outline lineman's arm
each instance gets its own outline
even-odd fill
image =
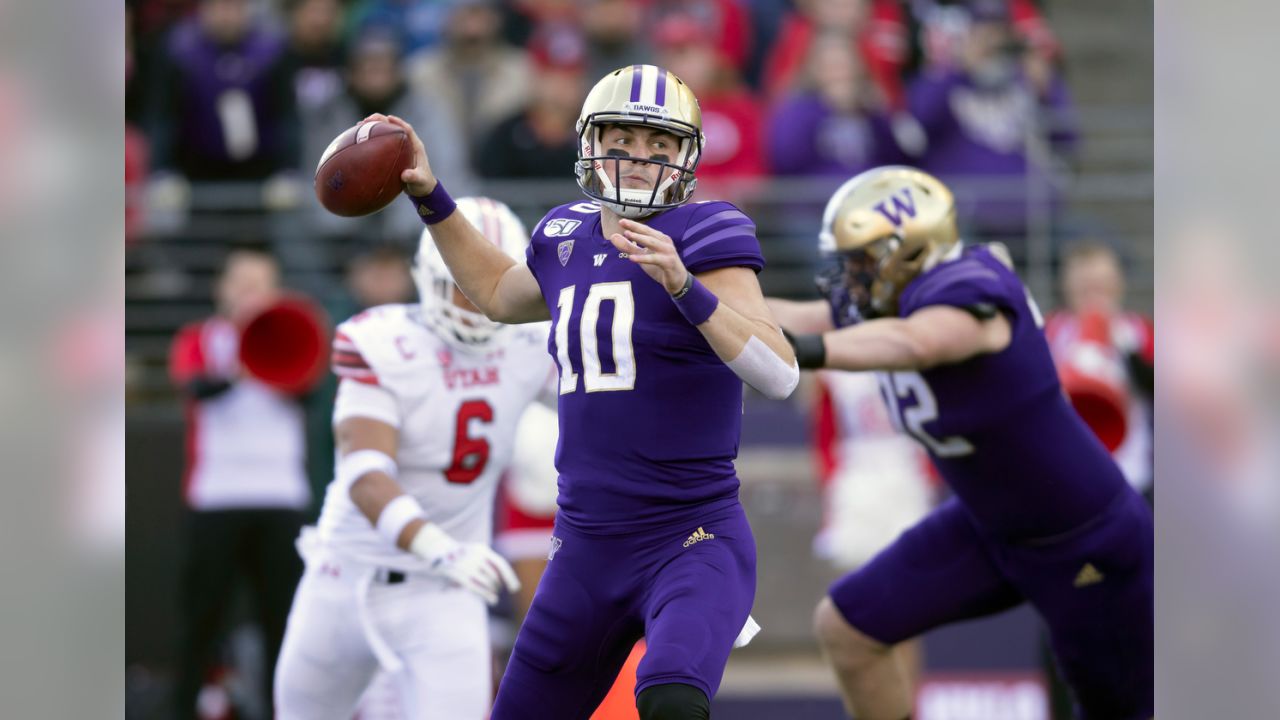
[[[523,323],[550,319],[550,312],[544,302],[536,280],[527,266],[514,260],[482,235],[458,212],[454,212],[445,219],[428,227],[456,283],[471,302],[492,320],[505,323]],[[406,131],[415,149],[415,167],[404,171],[401,176],[407,195],[423,198],[437,188],[438,181],[431,170],[424,145],[410,124],[398,117],[372,114],[365,121],[385,121],[398,126]]]
[[[958,363],[978,355],[998,352],[1009,346],[1012,331],[1009,321],[999,313],[984,319],[957,307],[934,305],[916,311],[906,318],[885,318],[865,321],[856,325],[818,335],[800,336],[793,339],[801,366],[805,368],[823,367],[851,371],[884,370],[922,370],[941,365]]]
[[[335,427],[335,436],[339,454],[338,471],[342,475],[343,461],[354,456],[358,451],[375,451],[391,458],[395,458],[398,448],[398,429],[384,422],[365,417],[353,416],[341,420]],[[398,497],[404,494],[404,490],[386,469],[372,469],[350,478],[349,495],[357,507],[375,527],[384,508]],[[408,551],[413,538],[425,523],[425,519],[417,518],[407,523],[400,532],[395,543],[400,549]]]
[[[660,231],[638,222],[623,219],[618,222],[622,232],[610,236],[611,243],[644,269],[645,273],[664,286],[682,312],[701,332],[717,355],[744,381],[771,399],[787,398],[798,383],[799,371],[793,351],[773,319],[753,271],[745,267],[726,267],[708,271],[694,277],[685,267],[671,238]]]
[[[792,334],[809,333],[821,333],[834,329],[830,306],[827,302],[822,300],[804,301],[793,301],[770,297],[765,300],[773,316],[781,327]]]

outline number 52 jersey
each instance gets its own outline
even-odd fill
[[[420,320],[418,304],[380,306],[366,311],[339,325],[334,338],[333,370],[341,379],[334,411],[334,424],[348,417],[369,417],[399,429],[399,484],[422,504],[429,519],[460,541],[490,542],[494,497],[499,478],[511,460],[517,424],[527,405],[545,392],[556,371],[545,349],[548,325],[544,323],[507,327],[485,351],[458,349],[441,338]],[[404,570],[422,569],[420,559],[391,547],[336,483],[330,484],[318,524],[320,539],[335,550],[358,559]]]
[[[1126,486],[1121,470],[1065,398],[1042,329],[1043,321],[1033,299],[1009,266],[985,245],[969,247],[957,259],[941,263],[917,277],[902,290],[899,313],[903,318],[926,306],[943,305],[1004,314],[1011,326],[1011,342],[1003,351],[917,372],[879,373],[886,404],[899,427],[925,445],[941,475],[973,517],[989,533],[1007,540],[1042,538],[1065,532],[1097,516]]]
[[[602,234],[599,204],[584,202],[555,208],[535,227],[526,257],[554,321],[549,350],[558,363],[560,441],[556,462],[559,473],[559,522],[586,532],[612,534],[685,520],[680,510],[695,514],[715,510],[709,504],[737,502],[738,482],[733,465],[738,449],[743,404],[741,380],[717,357],[699,331],[682,316],[664,287],[618,251]],[[688,271],[697,274],[728,267],[746,267],[758,273],[764,265],[753,223],[738,209],[726,202],[690,203],[646,218],[643,222],[671,237]]]

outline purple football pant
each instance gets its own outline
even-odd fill
[[[644,637],[648,648],[637,670],[636,693],[657,684],[680,683],[693,686],[714,697],[732,646],[747,619],[754,598],[756,553],[753,536],[740,504],[735,503],[709,513],[695,522],[636,534],[607,536],[578,533],[558,521],[554,536],[558,542],[515,643],[491,716],[492,720],[572,720],[589,717],[607,693],[636,641]]]
[[[1015,543],[998,541],[982,533],[958,500],[948,500],[864,566],[836,582],[828,593],[845,619],[861,633],[886,644],[896,644],[938,626],[997,612],[1028,600],[1048,625],[1050,642],[1065,680],[1072,687],[1081,718],[1116,720],[1153,716],[1153,569],[1154,540],[1152,514],[1140,495],[1126,489],[1103,513],[1068,534],[1039,541]]]

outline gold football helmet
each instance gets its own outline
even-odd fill
[[[637,218],[680,205],[689,200],[696,185],[695,173],[704,140],[699,104],[692,91],[675,74],[654,65],[632,65],[611,72],[598,82],[588,94],[576,125],[579,141],[576,171],[578,184],[587,195],[624,217]],[[648,126],[672,133],[681,141],[677,158],[631,159],[662,166],[662,173],[652,189],[621,188],[619,156],[602,151],[602,133],[606,127],[619,124]]]
[[[818,287],[832,305],[836,322],[842,326],[861,319],[896,315],[899,295],[909,282],[958,248],[955,203],[951,190],[931,175],[908,166],[885,166],[863,172],[842,185],[827,203],[818,245],[829,266],[818,275]]]

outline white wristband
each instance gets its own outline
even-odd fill
[[[410,551],[429,562],[435,563],[440,557],[446,555],[460,544],[435,523],[428,523],[420,529],[410,543]]]
[[[398,467],[394,459],[382,451],[370,449],[363,449],[354,451],[340,457],[337,462],[335,470],[335,481],[344,489],[344,493],[349,493],[351,486],[364,475],[371,472],[382,472],[394,480],[398,474]]]
[[[405,527],[415,519],[426,519],[426,514],[419,502],[410,495],[402,494],[391,501],[384,507],[378,517],[376,525],[378,532],[392,544],[398,546],[398,540]]]

